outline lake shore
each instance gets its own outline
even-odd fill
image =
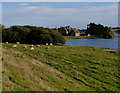
[[[11,47],[14,44],[6,44],[2,43],[3,49],[3,59],[2,57],[3,63],[3,91],[30,91],[28,90],[35,91],[45,91],[43,90],[50,91],[97,91],[95,90],[104,91],[119,91],[118,84],[119,84],[118,80],[119,76],[117,73],[118,73],[118,51],[108,51],[104,48],[97,47],[77,46],[58,46],[54,45],[47,48],[45,48],[49,46],[42,45],[39,47],[35,47],[35,49],[31,51],[29,45],[25,45],[28,47],[26,48],[21,48],[26,44],[18,44],[16,48]]]
[[[90,36],[64,36],[65,39],[102,39],[100,37]],[[116,35],[118,36],[114,36],[113,38],[118,37],[120,37],[120,35]]]

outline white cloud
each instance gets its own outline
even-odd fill
[[[119,0],[5,0],[2,2],[119,2]]]
[[[26,3],[23,3],[19,4],[19,6],[28,6],[30,4]]]
[[[31,6],[27,7],[22,7],[26,10],[24,11],[30,10],[39,9],[39,7],[34,6]]]
[[[7,9],[3,10],[3,22],[8,25],[17,24],[32,24],[36,25],[51,26],[70,25],[78,27],[79,26],[83,25],[84,27],[90,22],[95,22],[100,23],[111,26],[116,25],[117,25],[117,18],[118,10],[117,12],[118,7],[115,5],[109,5],[109,6],[91,7],[89,9],[87,8],[81,9],[83,8],[54,8],[46,6],[26,6],[18,8],[12,9],[14,10]]]
[[[114,5],[110,5],[108,6],[94,7],[92,7],[88,9],[73,8],[53,8],[45,6],[29,6],[21,8],[20,10],[18,9],[13,10],[14,12],[15,10],[15,12],[19,10],[20,14],[21,13],[23,12],[24,14],[24,10],[26,12],[30,12],[47,15],[51,14],[58,15],[72,15],[86,13],[90,14],[91,13],[99,14],[108,13],[117,13],[117,7],[119,6]]]

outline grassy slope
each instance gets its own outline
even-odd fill
[[[35,48],[35,50],[31,50],[28,48],[26,49],[20,48],[24,45],[20,45],[16,48],[12,48],[11,46],[13,45],[9,44],[3,44],[3,91],[17,91],[21,90],[26,91],[32,90],[33,91],[38,91],[42,90],[51,91],[63,91],[67,90],[72,91],[110,91],[110,90],[114,91],[118,91],[118,78],[120,78],[118,74],[118,61],[117,52],[110,52],[106,51],[105,52],[103,48],[93,47],[89,47],[69,46],[50,46],[50,49],[45,49],[45,46],[43,45],[38,48]]]

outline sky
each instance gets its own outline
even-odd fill
[[[2,0],[0,1],[7,2],[119,2],[119,0]]]
[[[3,2],[2,5],[2,24],[3,24],[7,27],[14,25],[30,25],[47,27],[51,28],[63,26],[69,26],[80,29],[85,29],[90,22],[94,22],[98,24],[102,24],[102,25],[114,27],[118,26],[118,3],[116,2]]]

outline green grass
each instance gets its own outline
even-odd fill
[[[3,44],[3,91],[18,91],[22,90],[23,91],[30,91],[28,90],[35,91],[86,91],[119,91],[120,86],[119,85],[118,79],[120,79],[120,77],[118,74],[118,51],[116,50],[112,51],[105,51],[104,48],[95,47],[75,46],[50,46],[50,49],[45,49],[46,45],[42,45],[34,50],[30,50],[29,46],[25,49],[22,48],[23,45],[21,44],[16,48],[11,48],[12,44]]]

